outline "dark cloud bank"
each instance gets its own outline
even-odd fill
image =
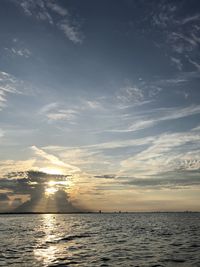
[[[41,172],[31,171],[25,172],[16,172],[10,173],[5,177],[1,179],[0,190],[2,190],[6,193],[0,193],[0,199],[1,207],[0,211],[7,212],[56,212],[60,213],[75,212],[84,212],[84,209],[73,204],[65,190],[65,188],[62,184],[57,187],[57,191],[53,194],[48,197],[45,193],[45,188],[48,187],[48,182],[52,180],[53,181],[64,181],[70,177],[67,175],[52,175]],[[22,202],[21,196],[25,196],[28,197],[28,201]]]

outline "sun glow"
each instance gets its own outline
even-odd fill
[[[71,183],[67,177],[67,175],[66,178],[62,169],[58,168],[44,167],[46,168],[41,168],[40,171],[47,174],[53,179],[56,179],[54,180],[49,180],[49,181],[45,183],[45,194],[47,197],[51,197],[52,196],[58,191],[61,189],[62,190],[66,190],[71,184]],[[67,181],[66,179],[67,178]]]
[[[63,171],[61,169],[57,168],[45,167],[46,168],[41,168],[40,171],[48,174],[57,175],[63,175]]]
[[[51,196],[53,195],[61,188],[63,189],[64,188],[66,189],[69,185],[69,181],[56,181],[52,180],[48,182],[45,189],[45,193],[47,196]]]
[[[45,194],[48,196],[50,196],[56,193],[58,190],[56,187],[47,187],[45,190]]]

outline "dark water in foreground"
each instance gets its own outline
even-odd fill
[[[148,266],[146,267],[155,266],[188,266],[200,266],[200,213],[145,213],[139,214],[86,214],[64,215],[0,215],[0,266],[88,266]]]

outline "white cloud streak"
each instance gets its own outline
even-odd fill
[[[25,48],[22,48],[20,49],[13,47],[9,48],[5,48],[5,49],[8,53],[9,54],[13,56],[18,56],[26,58],[29,58],[31,55],[31,53],[29,49]]]
[[[160,108],[152,110],[150,116],[149,114],[145,115],[144,114],[133,117],[133,119],[135,122],[130,125],[126,128],[118,129],[109,129],[104,131],[107,132],[132,132],[141,130],[146,129],[155,125],[161,122],[179,119],[198,114],[200,114],[200,106],[198,105],[192,105],[192,106],[181,108]]]
[[[197,156],[200,151],[200,135],[198,134],[188,132],[186,133],[162,134],[153,141],[150,147],[141,152],[134,156],[126,159],[121,162],[122,169],[120,170],[123,172],[132,172],[134,169],[134,175],[137,177],[145,178],[153,175],[157,175],[162,172],[168,172],[184,168],[188,170],[193,166],[193,169],[199,167],[199,164]],[[190,146],[190,152],[184,152],[188,151],[187,146]]]
[[[33,169],[33,167],[35,163],[35,159],[29,159],[27,160],[4,160],[0,161],[0,172],[1,178],[6,174],[10,172],[16,172],[20,170],[21,171],[27,171]]]
[[[54,2],[53,4],[53,2],[49,2],[48,4],[47,2],[47,5],[50,9],[56,13],[61,16],[65,16],[68,15],[68,11],[64,8]]]
[[[64,33],[66,37],[74,43],[76,44],[81,43],[82,43],[83,38],[82,37],[77,27],[73,25],[70,24],[68,20],[63,20],[65,21],[60,22],[57,24],[58,28],[60,28]]]
[[[76,172],[80,172],[80,169],[77,167],[70,164],[64,162],[57,157],[53,155],[48,153],[41,149],[35,146],[32,146],[31,148],[37,156],[38,156],[45,159],[51,163],[52,164],[56,166],[59,166],[65,168],[67,172],[73,173]]]
[[[45,115],[48,119],[50,121],[60,121],[64,120],[69,122],[74,123],[74,122],[76,118],[79,113],[79,111],[74,109],[67,109],[63,108],[61,104],[54,102],[56,103],[51,103],[46,105],[40,109],[39,114],[41,115]]]
[[[82,43],[83,37],[83,36],[79,30],[80,26],[80,24],[76,20],[74,24],[73,22],[72,24],[68,10],[60,5],[55,1],[39,0],[24,0],[19,3],[20,2],[16,1],[14,2],[19,5],[27,16],[31,16],[40,21],[45,21],[51,25],[55,26],[58,29],[62,31],[69,40],[76,44],[81,43]],[[56,13],[57,17],[55,19],[55,15]]]
[[[11,75],[5,72],[1,71],[0,72],[0,110],[4,107],[6,106],[7,98],[9,94],[20,94],[22,93],[20,89],[19,88],[19,82]]]

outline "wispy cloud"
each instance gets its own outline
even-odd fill
[[[126,86],[126,87],[121,88],[119,92],[116,97],[118,97],[116,98],[122,102],[127,103],[136,103],[140,102],[144,100],[144,95],[143,90],[137,87],[130,86]]]
[[[111,129],[105,130],[105,132],[109,132],[124,133],[133,132],[145,129],[151,127],[156,124],[156,121],[154,120],[148,120],[144,121],[142,120],[138,120],[136,121],[126,128],[116,129],[115,128]]]
[[[130,171],[134,170],[135,175],[139,177],[148,177],[153,175],[157,175],[164,171],[167,172],[178,170],[183,168],[188,169],[185,165],[193,166],[193,169],[197,167],[196,156],[200,150],[200,135],[194,133],[188,132],[186,133],[162,134],[154,140],[153,140],[151,145],[146,149],[134,156],[126,159],[121,162],[122,172]],[[188,146],[190,146],[190,152],[188,155],[187,151]],[[195,160],[193,165],[190,163]]]
[[[5,50],[9,55],[13,56],[17,56],[21,57],[28,58],[31,56],[31,53],[29,49],[25,48],[23,48],[19,49],[14,47],[8,48],[6,46]]]
[[[60,120],[64,120],[71,121],[75,119],[76,117],[77,111],[68,109],[67,110],[62,109],[58,110],[56,111],[58,112],[52,113],[47,114],[47,117],[51,120],[55,121]]]
[[[6,174],[9,172],[16,172],[20,170],[25,171],[29,170],[34,168],[35,160],[36,159],[29,159],[25,160],[4,160],[0,161],[0,172],[1,178]]]
[[[70,24],[68,20],[64,20],[62,21],[57,24],[58,28],[60,28],[64,33],[67,38],[76,44],[78,43],[82,43],[83,38],[77,26],[73,25]]]
[[[22,93],[19,88],[19,83],[16,78],[9,74],[5,72],[1,71],[0,72],[0,109],[1,109],[6,106],[7,98],[8,95],[11,94],[18,94]]]
[[[76,20],[71,21],[71,17],[67,9],[62,6],[55,1],[39,0],[24,0],[20,2],[19,1],[15,1],[15,3],[19,5],[27,16],[31,16],[40,21],[44,21],[48,23],[53,26],[57,27],[57,29],[61,30],[69,40],[76,44],[78,43],[82,43],[83,38],[83,34],[80,31],[80,23]]]
[[[198,61],[197,64],[199,64],[200,58],[198,57],[199,39],[200,13],[196,12],[188,16],[184,9],[187,8],[184,2],[176,3],[173,4],[165,2],[167,3],[160,3],[157,10],[153,12],[152,21],[153,25],[162,30],[162,35],[165,41],[161,46],[168,50],[169,57],[171,58],[172,63],[176,65],[179,71],[185,69],[188,71],[190,71],[187,66],[188,61],[187,58],[188,54],[192,58],[193,54]],[[184,12],[180,12],[180,10],[184,10]]]
[[[155,97],[160,93],[162,92],[162,88],[159,83],[151,82],[147,82],[141,78],[138,81],[134,82],[130,82],[129,80],[125,80],[125,85],[123,86],[118,90],[116,92],[114,96],[114,99],[117,104],[117,108],[123,110],[121,109],[126,109],[132,107],[136,107],[148,104],[154,101]]]
[[[53,11],[59,15],[64,17],[64,16],[68,15],[68,11],[66,9],[59,5],[55,2],[47,2],[47,6]]]
[[[76,118],[79,113],[79,111],[75,109],[69,109],[71,108],[66,109],[63,105],[55,102],[53,102],[42,107],[39,112],[40,115],[45,115],[48,119],[50,121],[67,121],[73,124],[75,122]]]
[[[158,7],[157,11],[153,14],[152,19],[153,24],[160,27],[167,28],[168,24],[172,21],[174,21],[174,19],[177,8],[175,4],[171,4],[160,2],[158,6]]]
[[[84,103],[82,104],[85,104],[86,108],[95,109],[103,108],[102,107],[102,105],[99,101],[95,100],[86,100],[82,102]]]
[[[64,162],[57,157],[53,155],[48,153],[41,149],[35,146],[32,146],[31,148],[37,156],[41,157],[45,159],[54,165],[64,167],[62,168],[66,168],[67,171],[71,173],[74,172],[79,172],[80,170],[79,168],[70,164]]]
[[[179,22],[184,25],[185,24],[193,22],[199,22],[200,20],[200,14],[196,14],[196,15],[189,16],[185,18],[181,21]]]
[[[105,131],[110,132],[117,132],[121,133],[138,131],[141,130],[149,128],[161,122],[179,119],[198,114],[200,114],[200,106],[198,105],[194,105],[190,106],[181,108],[173,107],[175,108],[162,108],[152,109],[150,113],[149,110],[146,115],[142,111],[141,115],[133,116],[132,119],[133,123],[131,123],[129,119],[128,121],[128,126],[125,128],[114,128],[105,130]]]
[[[109,171],[107,172],[112,172],[118,170],[120,166],[120,159],[124,158],[123,149],[134,148],[133,150],[137,151],[139,149],[144,146],[148,146],[152,144],[152,141],[157,137],[148,137],[144,138],[127,140],[117,140],[110,142],[103,143],[99,143],[91,145],[71,147],[63,146],[49,146],[41,148],[50,153],[55,153],[66,162],[69,162],[74,165],[79,166],[83,170],[88,173],[97,173],[103,169]],[[109,156],[110,151],[120,150],[121,148],[122,155],[117,154],[113,153]]]
[[[195,67],[197,71],[200,71],[200,63],[196,61],[191,59],[192,58],[187,57],[189,62]]]
[[[4,136],[4,132],[0,127],[0,138]]]
[[[110,149],[123,148],[133,146],[138,146],[145,145],[151,143],[151,141],[155,139],[155,137],[148,137],[144,138],[133,139],[125,140],[117,140],[109,142],[94,144],[95,145],[91,145],[85,146],[92,149],[103,150]]]
[[[183,64],[181,63],[181,59],[175,58],[176,57],[171,57],[171,60],[175,65],[178,69],[180,72],[182,70]]]
[[[33,16],[39,20],[43,20],[48,22],[51,24],[53,24],[53,20],[50,14],[49,13],[45,3],[47,1],[39,0],[34,1],[32,0],[24,0],[19,3],[20,2],[16,1],[15,0],[16,4],[19,4],[27,16]]]

